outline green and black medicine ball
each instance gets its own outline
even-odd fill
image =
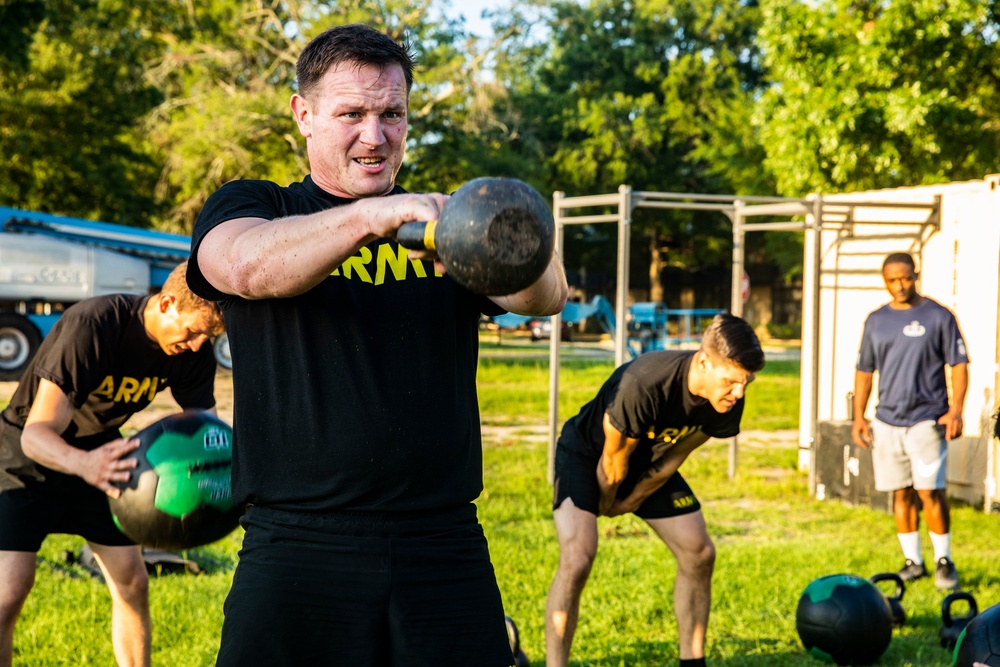
[[[796,629],[805,648],[814,657],[841,665],[871,665],[882,655],[891,641],[892,629],[892,616],[888,601],[877,587],[866,579],[848,574],[838,574],[821,577],[809,583],[799,600],[796,613]]]
[[[116,524],[125,535],[142,546],[169,551],[188,549],[217,541],[235,529],[244,508],[233,504],[231,484],[232,430],[230,426],[210,413],[199,410],[188,410],[167,417],[141,430],[135,437],[142,444],[128,456],[140,461],[127,483],[119,484],[122,492],[119,498],[109,500]]]
[[[975,662],[992,667],[1000,667],[1000,603],[990,607],[970,620],[957,641],[952,662],[952,667],[972,667]]]

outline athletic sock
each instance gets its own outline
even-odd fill
[[[950,533],[940,534],[928,531],[933,546],[935,561],[939,560],[940,558],[947,557],[950,559],[950,548],[951,544],[950,537]]]
[[[919,564],[923,563],[923,559],[920,548],[920,535],[918,531],[907,533],[896,533],[905,558]]]
[[[687,659],[680,659],[680,667],[707,667],[704,656],[703,658]]]

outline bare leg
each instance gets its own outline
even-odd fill
[[[675,556],[678,565],[674,589],[674,607],[678,628],[680,659],[702,658],[705,654],[706,635],[711,603],[711,582],[716,554],[714,545],[708,533],[703,513],[699,511],[671,518],[646,520]]]
[[[148,599],[148,576],[139,546],[113,547],[89,543],[108,583],[112,601],[112,639],[115,655],[120,667],[146,667],[150,666],[151,642],[151,626]]]
[[[34,583],[36,562],[36,554],[32,552],[12,551],[0,551],[0,667],[11,667],[13,660],[13,639],[15,625],[21,610]]]
[[[944,490],[917,490],[918,494],[923,506],[923,515],[929,531],[939,534],[946,534],[950,532],[950,507]]]
[[[548,667],[566,667],[578,619],[580,598],[593,564],[596,553],[598,540],[596,515],[575,507],[571,499],[566,499],[554,513],[555,526],[560,548],[560,561],[547,599],[546,612],[546,663]]]
[[[893,507],[897,533],[903,534],[917,532],[919,525],[919,509],[917,503],[917,494],[911,486],[903,489],[897,489],[894,493],[894,498]]]

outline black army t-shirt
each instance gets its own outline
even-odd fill
[[[707,400],[692,394],[687,386],[688,373],[695,351],[654,351],[642,355],[618,368],[604,384],[596,397],[582,408],[578,415],[569,420],[564,428],[562,444],[596,461],[602,454],[605,440],[603,422],[606,412],[613,426],[625,435],[639,440],[636,453],[651,450],[654,459],[680,440],[700,430],[710,437],[727,438],[738,434],[745,401],[741,397],[729,412],[718,413]]]
[[[57,322],[28,366],[4,414],[4,419],[15,426],[23,427],[42,379],[52,382],[65,393],[74,408],[71,424],[61,435],[69,444],[88,451],[120,436],[118,430],[132,415],[146,407],[161,392],[169,388],[181,408],[214,408],[214,380],[216,365],[211,346],[170,356],[146,334],[142,312],[149,297],[119,294],[92,298],[71,306]]]
[[[320,512],[334,510],[394,512],[418,512],[466,506],[482,491],[482,454],[476,383],[479,315],[504,312],[486,298],[464,289],[447,276],[436,275],[432,262],[409,259],[407,250],[385,237],[368,243],[312,289],[294,297],[251,300],[225,294],[212,286],[201,273],[199,247],[205,235],[222,222],[243,217],[275,221],[355,203],[325,192],[309,178],[285,188],[269,181],[236,181],[227,184],[209,198],[196,224],[187,281],[195,293],[221,303],[234,362],[234,499],[290,511]]]

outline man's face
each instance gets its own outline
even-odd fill
[[[917,275],[914,270],[909,264],[892,262],[883,268],[883,278],[887,289],[891,296],[895,305],[907,305],[912,302],[916,293],[915,286]]]
[[[408,97],[405,76],[401,66],[393,64],[382,70],[375,66],[346,62],[332,66],[306,98],[297,94],[292,96],[291,105],[300,133],[307,139],[307,148],[313,180],[323,189],[336,195],[352,199],[386,194],[393,186],[404,155],[407,132],[407,111]]]
[[[695,361],[701,365],[704,381],[700,396],[708,400],[716,411],[720,413],[725,413],[732,409],[740,398],[744,397],[747,386],[755,379],[756,375],[746,370],[729,360],[703,352],[699,352]]]
[[[166,354],[173,356],[190,350],[197,351],[207,342],[211,339],[212,325],[212,319],[211,314],[203,310],[196,310],[184,312],[178,311],[175,302],[171,299],[165,307],[161,307],[160,315],[156,329],[151,335]]]

